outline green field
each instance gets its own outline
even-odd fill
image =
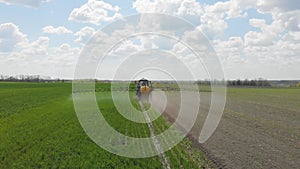
[[[0,168],[6,169],[9,168],[162,168],[162,165],[158,157],[147,158],[143,159],[134,159],[117,156],[102,149],[91,140],[85,133],[80,125],[73,107],[72,96],[72,87],[70,83],[0,83]],[[110,92],[98,90],[97,95],[97,100],[104,116],[109,123],[117,130],[129,136],[138,137],[145,137],[149,136],[149,130],[146,124],[138,124],[125,119],[118,113],[110,97]],[[191,143],[188,139],[184,139],[181,143],[166,153],[172,168],[212,168],[211,163],[204,157],[200,151],[191,147]],[[154,122],[156,132],[160,132],[168,127],[170,124],[161,117]],[[107,84],[97,84],[96,88],[107,88]],[[133,99],[134,104],[138,105]]]
[[[159,157],[136,159],[121,157],[108,152],[101,148],[90,139],[83,130],[78,120],[73,104],[71,83],[0,83],[0,168],[6,169],[11,168],[163,168]],[[300,88],[228,88],[227,99],[224,113],[221,121],[215,133],[203,146],[210,155],[209,160],[187,138],[171,150],[165,153],[170,164],[171,168],[215,168],[210,159],[228,168],[284,168],[296,168],[300,165],[297,161],[299,154],[300,128],[299,124],[300,116]],[[95,90],[99,108],[108,123],[116,130],[128,136],[140,138],[151,136],[147,124],[133,122],[120,115],[113,103],[111,96],[109,83],[97,83]],[[200,86],[201,104],[197,121],[191,133],[197,138],[210,103],[210,90],[208,86]],[[159,134],[169,128],[170,124],[162,116],[153,122],[155,134]],[[168,100],[168,105],[166,110],[171,117],[179,105],[172,103],[178,93],[173,91],[166,92],[172,99]],[[134,96],[134,89],[131,83],[129,87],[131,101],[134,107],[140,109],[139,105]],[[125,141],[121,137],[114,140],[116,148]],[[168,84],[154,84],[156,88],[160,88],[164,91]],[[117,92],[124,92],[124,88],[116,88]],[[177,89],[173,83],[168,90]],[[144,145],[135,145],[142,150]],[[148,108],[148,104],[143,105]],[[154,112],[149,111],[150,115]]]

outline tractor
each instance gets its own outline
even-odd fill
[[[152,85],[151,81],[148,80],[143,78],[144,79],[139,80],[136,84],[136,95],[139,100],[142,98],[149,98],[149,96],[152,90]]]

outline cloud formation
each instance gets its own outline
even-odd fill
[[[120,7],[116,6],[112,6],[112,5],[101,0],[88,0],[88,2],[83,5],[79,8],[75,8],[71,13],[69,17],[69,20],[83,23],[91,23],[95,25],[100,25],[102,21],[103,22],[110,22],[116,19],[121,18],[122,18],[122,15],[118,12],[120,11]],[[112,15],[109,13],[113,13]]]
[[[142,13],[163,13],[167,14],[180,15],[180,16],[185,15],[199,15],[203,12],[202,11],[200,3],[194,0],[137,0],[133,3],[133,7],[137,12]]]
[[[0,0],[0,3],[3,3],[9,5],[20,5],[28,7],[34,7],[34,8],[38,7],[43,3],[51,1],[49,0]]]
[[[96,33],[96,30],[93,28],[87,26],[85,27],[84,27],[79,31],[74,34],[77,37],[75,41],[76,42],[83,44],[86,44],[91,37]]]
[[[72,31],[62,26],[56,27],[56,28],[52,26],[47,26],[42,29],[44,33],[53,34],[60,34],[58,35],[63,34],[69,34],[73,33]]]
[[[190,20],[197,28],[202,30],[208,37],[214,45],[217,53],[220,57],[225,69],[230,78],[257,77],[264,72],[265,69],[280,68],[285,72],[289,72],[292,76],[292,71],[299,72],[300,57],[300,5],[297,1],[275,0],[233,0],[221,1],[211,4],[207,4],[194,0],[136,0],[132,3],[132,7],[138,13],[153,12],[162,13],[179,16]],[[81,49],[76,46],[83,47],[96,32],[96,26],[124,17],[120,7],[101,0],[88,0],[86,3],[72,10],[66,16],[71,21],[79,22],[81,24],[67,23],[61,25],[68,25],[68,28],[62,26],[56,27],[51,26],[39,27],[38,30],[43,30],[39,34],[30,32],[23,24],[16,21],[13,23],[0,23],[0,58],[3,64],[0,66],[6,66],[6,61],[20,63],[34,63],[44,65],[52,64],[61,66],[62,73],[64,69],[62,66],[73,64]],[[150,41],[146,38],[141,38],[126,42],[114,53],[122,56],[122,53],[126,55],[139,49],[161,46],[165,49],[185,55],[186,53],[180,47],[173,44],[162,38],[156,37],[150,37]],[[169,20],[159,18],[164,21],[161,25],[154,25],[158,19],[146,18],[140,23],[144,27],[144,31],[149,31],[156,30],[157,27],[178,30],[181,26]],[[27,1],[15,0],[0,0],[0,3],[4,3],[8,5],[19,5],[36,8],[45,2],[49,2],[49,0],[31,0]],[[63,44],[53,36],[47,37],[48,34],[54,34],[59,35],[68,34],[70,35]],[[191,32],[184,32],[186,40],[193,41],[198,35]],[[284,73],[274,73],[274,71],[268,71],[264,77],[274,77],[278,76],[285,77]],[[18,25],[20,25],[27,32],[22,32]],[[299,74],[293,74],[293,77],[300,78]],[[130,31],[123,34],[132,35]],[[225,34],[230,31],[230,36]],[[7,70],[3,67],[0,71]],[[241,27],[232,27],[237,25]]]
[[[23,33],[19,30],[18,26],[12,23],[2,23],[4,24],[0,24],[0,52],[11,52],[17,48],[19,46],[27,42],[27,35]]]

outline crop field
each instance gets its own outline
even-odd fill
[[[210,158],[218,162],[222,168],[299,168],[300,151],[300,89],[294,88],[228,88],[226,104],[224,114],[216,131],[208,141],[200,146],[210,155]],[[210,105],[210,93],[201,92],[201,104],[197,120],[191,132],[191,136],[197,140]],[[169,96],[168,103],[166,110],[167,114],[172,119],[176,118],[179,109],[178,100],[174,99],[174,92],[166,92]]]
[[[165,153],[171,168],[212,168],[216,167],[231,168],[299,168],[300,131],[300,89],[294,88],[228,88],[227,100],[225,110],[219,126],[210,139],[199,147],[195,146],[192,141],[197,140],[210,105],[210,89],[206,86],[200,86],[200,107],[198,116],[189,138],[185,138],[180,144]],[[68,83],[0,83],[0,168],[128,168],[164,168],[158,156],[144,159],[135,159],[117,156],[104,150],[94,143],[86,134],[80,125],[74,109],[72,97],[72,85]],[[133,122],[123,117],[117,110],[112,100],[109,83],[96,83],[96,96],[99,108],[107,121],[113,128],[124,135],[140,138],[149,137],[150,133],[149,127],[145,124]],[[154,84],[156,88],[164,91],[168,100],[164,114],[153,122],[155,134],[159,134],[171,126],[172,119],[176,119],[180,106],[179,93],[175,84],[168,89],[168,84]],[[134,96],[134,88],[131,83],[129,87],[131,102],[136,109],[142,109]],[[116,149],[121,144],[127,144],[123,137],[115,138]],[[123,92],[124,88],[119,88],[117,92]],[[149,109],[150,105],[145,103],[145,108]],[[143,150],[143,145],[135,145]]]
[[[6,169],[9,168],[163,168],[162,164],[159,158],[155,157],[140,159],[135,159],[117,156],[102,149],[91,140],[82,129],[78,120],[73,106],[72,97],[72,87],[70,83],[0,83],[0,168]],[[96,95],[99,106],[104,116],[111,126],[121,133],[134,137],[148,137],[150,132],[146,124],[135,123],[128,120],[121,116],[115,108],[108,90],[108,84],[97,84],[96,89]],[[184,139],[181,143],[166,153],[171,168],[213,168],[212,163],[197,149],[193,148],[190,140]],[[162,117],[153,122],[155,133],[161,132],[171,124]],[[137,108],[139,103],[134,99],[132,91],[132,102]],[[116,139],[116,144],[122,144],[122,138]]]

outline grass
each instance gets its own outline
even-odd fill
[[[102,149],[89,139],[81,127],[79,123],[75,112],[73,106],[71,94],[71,84],[58,83],[54,84],[50,83],[0,83],[0,168],[4,169],[9,168],[161,168],[162,166],[157,156],[156,157],[141,159],[134,159],[117,156]],[[129,136],[140,137],[149,137],[149,131],[146,124],[135,123],[126,119],[119,114],[113,104],[112,100],[109,98],[110,92],[103,92],[109,88],[109,84],[95,84],[100,88],[105,88],[105,90],[97,93],[98,102],[103,114],[106,119],[116,130]],[[190,142],[186,139],[173,149],[167,152],[167,154],[171,162],[172,167],[199,168],[209,166],[207,161],[202,157],[201,152],[193,152],[190,147]],[[169,125],[164,119],[160,118],[155,122],[165,128]],[[138,105],[131,94],[133,104],[138,108]],[[162,129],[160,126],[154,129],[158,131]],[[197,159],[201,161],[201,164]]]

